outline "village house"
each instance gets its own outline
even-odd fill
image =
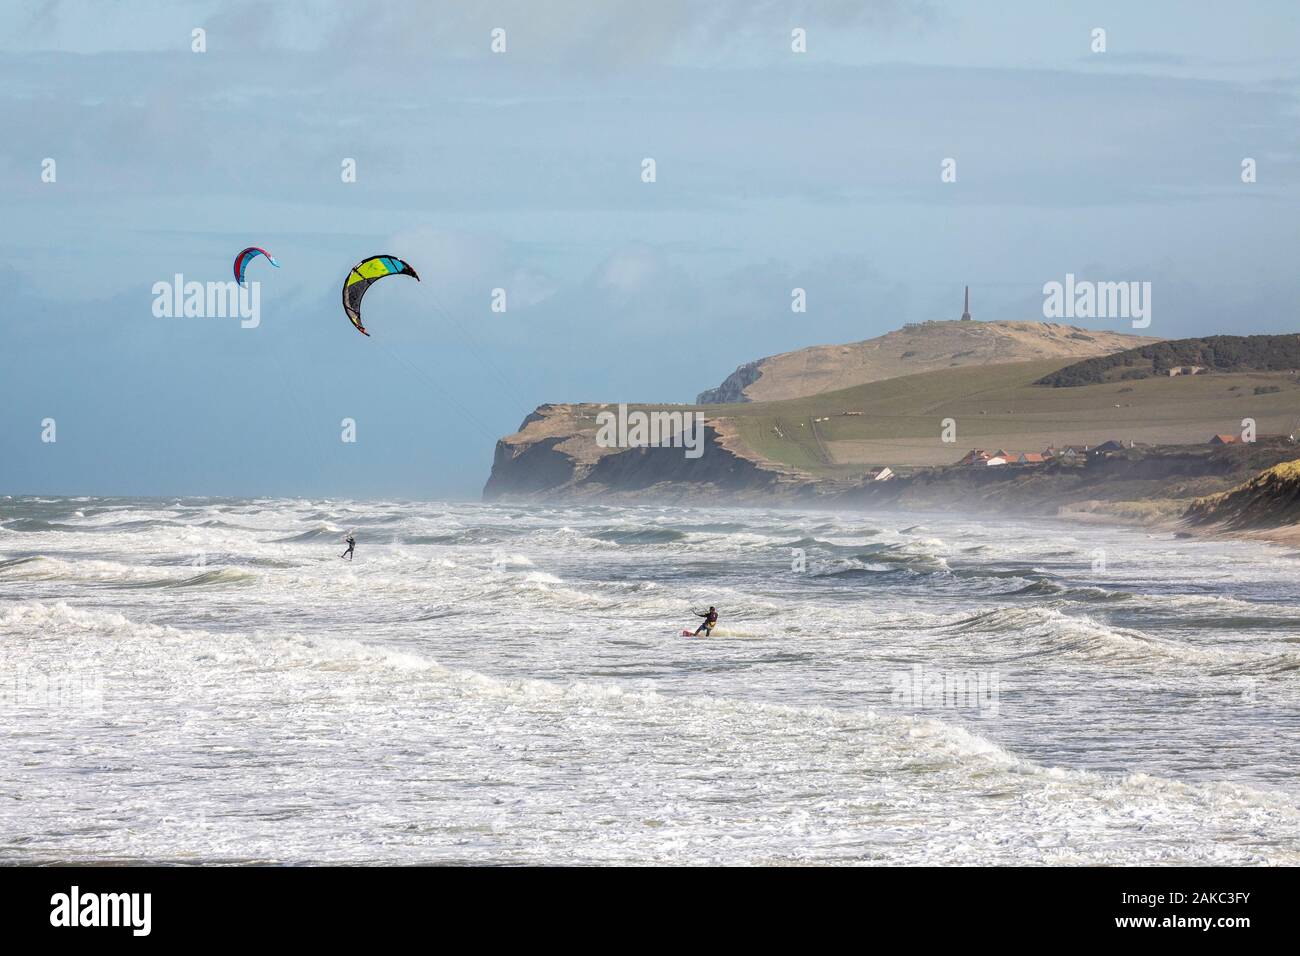
[[[1205,371],[1205,367],[1201,366],[1176,366],[1168,369],[1167,374],[1171,377],[1183,375],[1195,375]]]
[[[1109,452],[1124,450],[1126,447],[1122,441],[1116,440],[1109,440],[1088,450],[1088,455],[1099,456]]]
[[[989,451],[982,449],[972,449],[957,462],[957,466],[997,466],[1006,464],[1037,465],[1046,463],[1054,457],[1054,450],[1050,447],[1041,452],[1010,452],[1004,449]]]
[[[994,467],[1008,464],[1022,466],[1039,466],[1054,461],[1071,466],[1084,464],[1088,459],[1099,460],[1111,453],[1124,451],[1136,447],[1136,443],[1129,440],[1110,439],[1096,446],[1088,444],[1068,445],[1058,450],[1049,444],[1042,452],[1012,452],[1004,449],[990,450],[976,448],[968,451],[955,465],[962,466]],[[1241,444],[1242,440],[1239,436],[1226,433],[1213,435],[1207,443],[1214,445]],[[1275,442],[1298,441],[1295,435],[1269,434],[1257,436],[1257,441]]]
[[[978,465],[986,465],[990,463],[990,459],[997,457],[1010,460],[1013,456],[1005,450],[988,451],[983,449],[972,449],[957,462],[957,466]]]
[[[1090,448],[1087,453],[1087,461],[1100,461],[1110,454],[1122,451],[1133,446],[1132,440],[1126,443],[1122,441],[1112,439]]]
[[[891,468],[886,466],[880,468],[872,469],[866,473],[866,478],[871,481],[884,481],[892,479],[895,475]]]

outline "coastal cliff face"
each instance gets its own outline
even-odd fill
[[[739,453],[721,422],[704,419],[702,454],[688,458],[681,446],[603,448],[596,441],[599,413],[614,410],[612,405],[543,405],[526,418],[517,432],[498,441],[491,474],[483,490],[483,500],[576,499],[629,500],[657,500],[794,501],[817,493],[816,482],[804,475]]]
[[[1188,523],[1231,529],[1272,527],[1300,521],[1300,467],[1293,442],[1275,440],[1256,444],[1168,446],[1127,449],[1076,466],[1054,461],[1038,467],[924,467],[887,481],[817,477],[766,460],[747,450],[736,436],[732,419],[704,416],[702,455],[689,458],[680,447],[602,448],[597,442],[597,416],[615,407],[604,405],[545,405],[528,416],[516,433],[498,441],[492,472],[483,493],[484,500],[536,500],[814,505],[855,509],[947,510],[957,501],[965,509],[991,513],[1087,516],[1150,523],[1187,519]]]
[[[762,363],[766,360],[758,360],[742,364],[717,387],[700,393],[697,399],[697,404],[721,404],[742,403],[752,401],[744,391],[760,377]]]
[[[1187,510],[1185,517],[1189,524],[1231,531],[1270,529],[1300,524],[1300,460],[1292,460],[1275,465],[1236,487],[1226,491],[1197,499]]]
[[[973,508],[993,512],[1103,511],[1121,505],[1131,514],[1160,511],[1160,518],[1180,517],[1193,499],[1231,489],[1261,470],[1296,457],[1296,445],[1287,439],[1300,384],[1288,373],[1265,370],[1099,382],[1066,389],[1043,385],[1043,376],[1061,370],[1060,358],[1005,362],[990,360],[1031,350],[1108,349],[1131,337],[1042,323],[961,323],[913,325],[875,341],[903,351],[882,380],[825,393],[774,401],[734,401],[751,380],[762,382],[770,359],[747,364],[718,391],[729,404],[672,405],[546,404],[529,413],[516,432],[499,440],[483,495],[486,500],[601,499],[626,502],[683,500],[768,504],[796,502],[911,509]],[[959,423],[973,446],[1024,451],[1125,439],[1123,455],[1088,456],[1086,466],[1052,460],[1036,465],[983,468],[955,466],[963,447],[941,442],[934,427],[948,419]],[[1244,425],[1247,417],[1258,421],[1259,443],[1207,444],[1205,438]],[[907,354],[923,360],[940,355],[957,366],[906,375]],[[632,435],[627,417],[650,417],[667,429]],[[889,481],[868,480],[884,464],[894,473]],[[606,416],[619,419],[619,437],[611,441]],[[868,365],[848,363],[839,372],[860,374]],[[952,353],[955,343],[972,347]]]

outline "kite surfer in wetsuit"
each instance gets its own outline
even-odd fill
[[[345,539],[347,546],[347,550],[340,556],[341,558],[346,557],[351,561],[355,548],[355,538],[352,533],[349,533]]]
[[[693,612],[705,619],[693,635],[698,636],[702,630],[706,636],[710,636],[712,630],[716,625],[718,618],[718,614],[714,606],[710,606],[707,613]]]

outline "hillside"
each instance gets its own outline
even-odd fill
[[[1262,472],[1244,483],[1227,491],[1197,499],[1184,516],[1192,524],[1233,531],[1267,529],[1300,524],[1300,459],[1279,464]]]
[[[1111,438],[1155,445],[1204,444],[1212,434],[1240,432],[1242,418],[1254,418],[1259,435],[1294,432],[1300,401],[1300,387],[1289,373],[1265,372],[1167,377],[1058,389],[1034,384],[1059,368],[1060,359],[999,365],[968,366],[891,378],[831,392],[782,401],[690,406],[632,406],[636,409],[700,412],[706,422],[706,453],[698,460],[685,459],[680,448],[598,448],[596,414],[614,405],[543,405],[512,435],[500,440],[485,497],[618,494],[713,495],[765,497],[832,493],[860,480],[867,467],[881,465],[903,468],[952,464],[972,447],[1038,451],[1048,445],[1096,444]],[[942,422],[949,417],[956,423],[956,442],[941,441]]]
[[[1065,362],[1123,351],[1159,341],[1149,338],[1043,322],[1007,321],[948,321],[914,324],[873,339],[841,345],[815,346],[760,359],[742,365],[718,387],[700,394],[698,404],[720,404],[784,400],[828,392],[924,371],[1061,358]]]
[[[1115,381],[1129,381],[1156,375],[1168,375],[1171,369],[1195,369],[1201,372],[1292,371],[1300,368],[1300,334],[1232,336],[1225,335],[1162,341],[1104,356],[1095,357],[1067,366],[1042,379],[1039,384],[1061,387],[1073,387]]]
[[[717,429],[764,460],[832,478],[860,472],[870,465],[915,466],[950,464],[971,447],[1039,451],[1048,445],[1095,444],[1112,438],[1155,445],[1204,443],[1212,434],[1240,432],[1242,418],[1254,417],[1258,434],[1293,432],[1300,409],[1300,387],[1289,373],[1254,373],[1156,378],[1058,390],[1034,384],[1056,364],[1052,360],[1008,365],[960,368],[895,378],[796,400],[713,407]],[[950,444],[940,441],[941,421],[949,417],[955,421],[957,442]]]

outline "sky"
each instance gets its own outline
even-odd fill
[[[1066,278],[1151,282],[1152,336],[1296,332],[1300,277],[1300,4],[1280,2],[943,2],[936,0],[505,2],[132,2],[8,0],[0,47],[0,311],[0,494],[259,495],[475,499],[488,475],[496,441],[546,401],[689,401],[748,360],[809,345],[862,340],[913,322],[958,318],[967,283],[976,319],[1042,320],[1043,284]],[[154,283],[227,281],[236,251],[265,246],[282,267],[254,262],[261,321],[154,315]],[[403,257],[422,279],[383,279],[365,298],[366,339],[344,317],[339,291],[351,265],[374,253]],[[1080,326],[1126,331],[1124,318],[1077,321]],[[806,289],[807,312],[791,312],[792,289]],[[1243,159],[1256,161],[1256,182],[1242,182]],[[506,290],[506,312],[492,311],[493,289]],[[806,53],[792,50],[792,30],[806,31]],[[956,182],[941,181],[944,160],[955,160]],[[343,182],[343,161],[355,160],[356,181]],[[655,182],[643,182],[644,159],[655,160]],[[504,30],[505,52],[492,51],[493,30]],[[355,421],[355,442],[343,441],[343,419]]]

